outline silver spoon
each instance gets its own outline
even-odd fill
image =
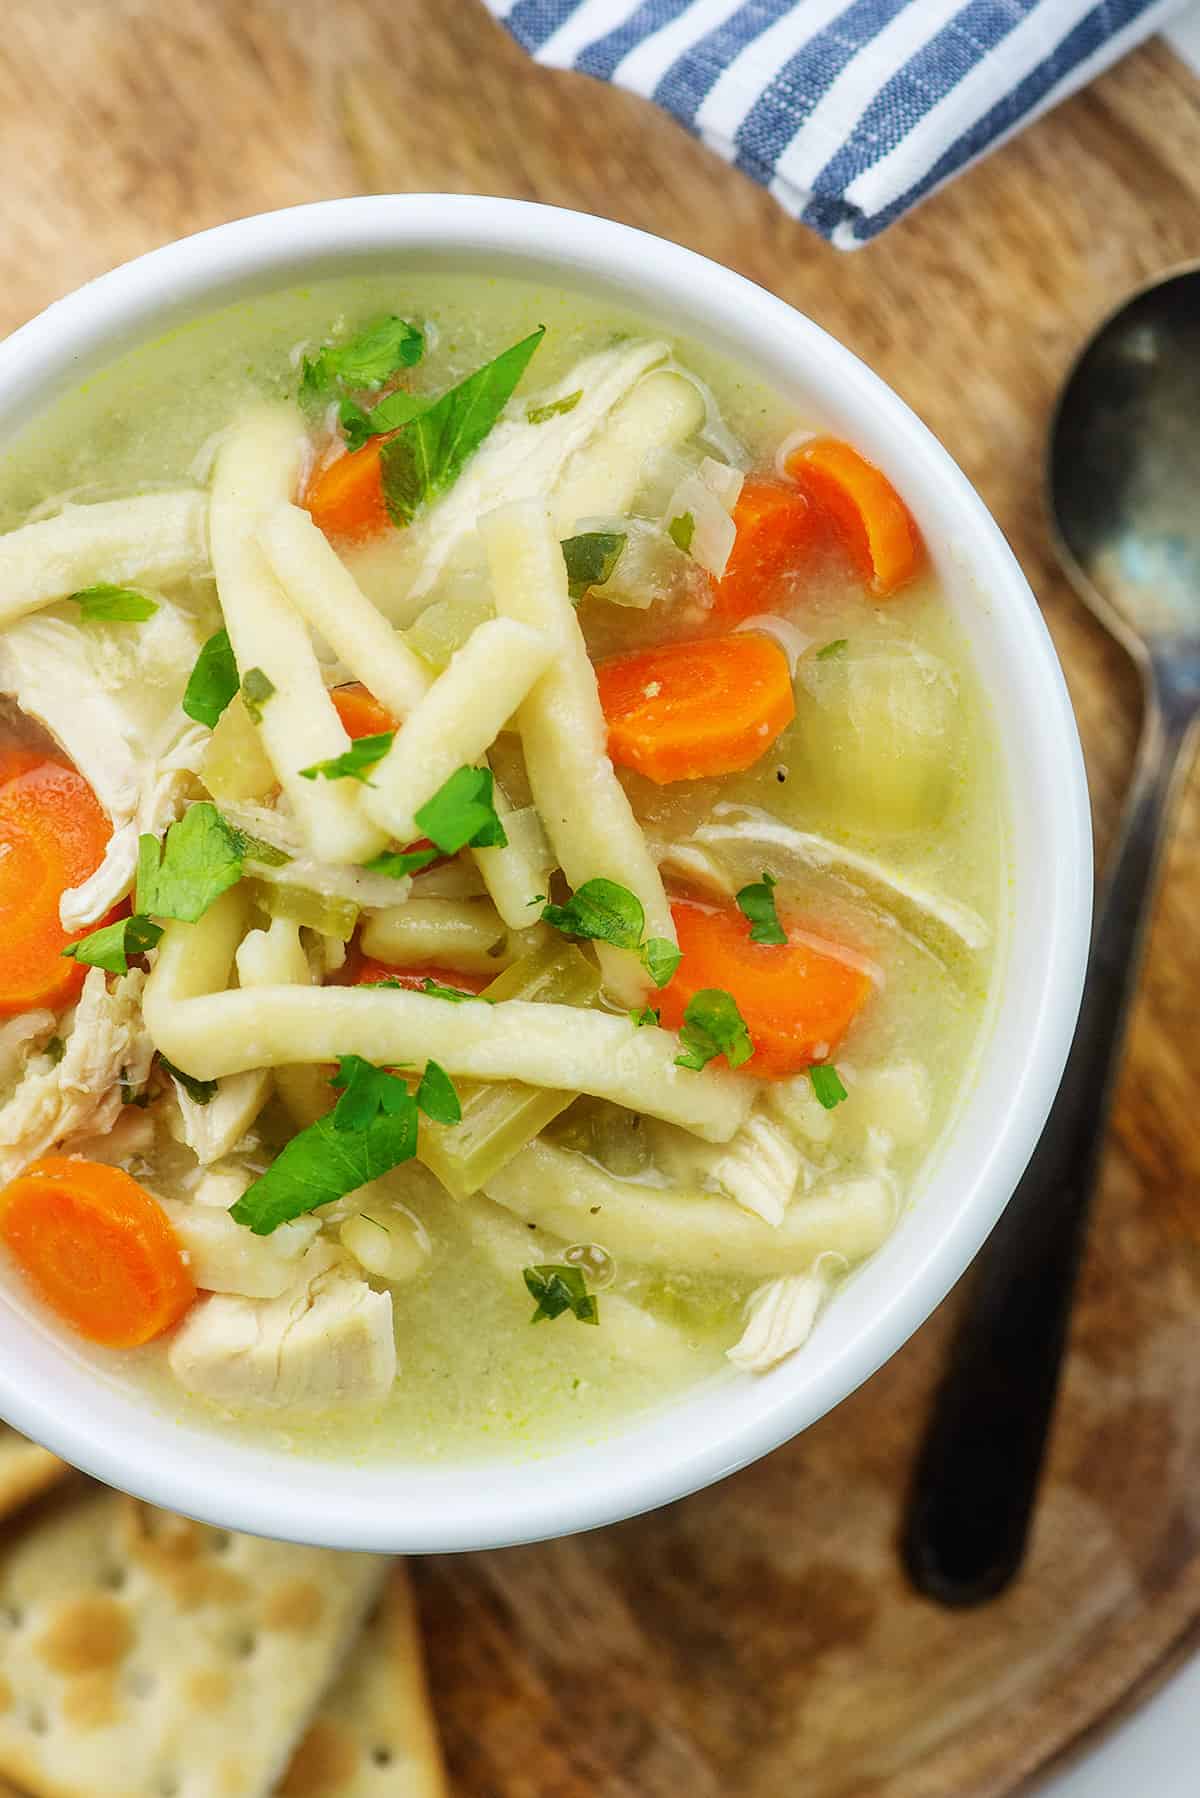
[[[1047,502],[1058,555],[1082,599],[1137,662],[1144,686],[1144,727],[1120,834],[1098,907],[1083,1006],[1064,1078],[1039,1145],[1000,1223],[978,1258],[972,1286],[916,1469],[904,1545],[909,1572],[920,1589],[946,1604],[967,1605],[992,1596],[1012,1580],[1023,1558],[1068,1329],[1075,1278],[1132,996],[1135,992],[1155,876],[1200,704],[1200,263],[1161,278],[1126,301],[1087,344],[1066,381],[1050,431]]]

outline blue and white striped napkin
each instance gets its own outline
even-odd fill
[[[607,79],[660,104],[722,156],[766,186],[788,211],[844,249],[858,247],[1029,120],[1085,83],[1178,11],[1183,0],[485,0],[492,11],[538,61]]]

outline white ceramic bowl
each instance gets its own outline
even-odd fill
[[[1011,954],[972,1088],[915,1203],[887,1243],[835,1299],[806,1349],[766,1377],[719,1377],[595,1447],[477,1467],[338,1464],[279,1454],[155,1413],[99,1375],[10,1288],[0,1305],[0,1413],[16,1427],[108,1483],[223,1526],[347,1548],[436,1551],[516,1543],[604,1524],[676,1498],[732,1472],[803,1430],[866,1379],[922,1323],[961,1274],[996,1221],[1028,1159],[1056,1089],[1075,1022],[1087,949],[1092,884],[1089,812],[1079,741],[1061,673],[1035,601],[1001,533],[952,459],[892,391],[812,322],[748,281],[678,246],[594,217],[501,199],[416,195],[334,201],[231,223],[151,253],[57,303],[0,345],[0,444],[24,426],[32,413],[136,343],[230,301],[334,272],[402,265],[527,275],[610,298],[732,356],[848,438],[892,475],[914,512],[977,663],[1003,742],[1012,825]]]

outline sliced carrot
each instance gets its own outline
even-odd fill
[[[751,942],[749,921],[737,909],[681,900],[671,906],[683,959],[670,983],[655,999],[665,1025],[678,1030],[688,1001],[703,989],[717,987],[729,992],[738,1006],[755,1048],[745,1071],[765,1079],[785,1078],[831,1057],[871,991],[872,981],[860,968],[789,934],[788,944],[772,945]]]
[[[747,632],[718,638],[670,644],[607,658],[596,666],[599,695],[608,726],[608,751],[614,763],[635,769],[658,784],[746,770],[763,755],[794,716],[795,704],[789,665],[783,650],[770,638]]]
[[[332,689],[330,696],[344,728],[352,740],[399,729],[399,722],[361,683],[351,683]]]
[[[410,967],[400,968],[369,958],[360,958],[356,962],[349,980],[344,980],[345,970],[340,971],[339,983],[358,985],[374,984],[384,981],[391,981],[402,988],[420,991],[427,980],[474,996],[489,984],[491,977],[448,970],[437,966]]]
[[[88,970],[63,956],[64,947],[91,932],[92,925],[73,933],[64,930],[59,919],[59,903],[63,892],[89,878],[102,860],[112,828],[88,784],[74,769],[46,758],[0,785],[0,915],[4,920],[4,938],[0,958],[0,1017],[16,1015],[39,1005],[59,1009],[76,998]]]
[[[63,766],[69,765],[43,750],[11,742],[0,749],[0,788],[19,776],[48,763]]]
[[[786,468],[816,512],[823,511],[832,519],[857,568],[879,598],[891,595],[918,572],[922,551],[921,539],[908,509],[886,476],[844,441],[820,436],[801,445],[788,458]]]
[[[382,476],[381,451],[387,436],[371,438],[358,450],[341,455],[319,470],[309,484],[304,501],[315,523],[329,537],[358,540],[378,534],[389,528],[392,522],[384,498]]]
[[[133,1178],[115,1167],[61,1155],[39,1159],[0,1193],[0,1236],[43,1301],[84,1338],[111,1348],[139,1347],[170,1328],[194,1300],[197,1289],[163,1209]]]
[[[737,533],[724,574],[713,587],[713,616],[730,624],[758,612],[768,611],[780,600],[783,584],[812,555],[828,527],[794,485],[762,476],[750,476],[745,480],[732,514]]]

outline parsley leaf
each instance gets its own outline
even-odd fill
[[[438,495],[453,483],[467,460],[498,421],[546,329],[542,326],[435,400],[393,435],[380,451],[384,499],[394,524],[409,525],[422,503]]]
[[[490,1004],[495,1002],[483,995],[445,985],[427,977],[423,979],[419,990],[424,994],[450,1002],[457,1003],[478,999]]]
[[[493,803],[493,776],[489,769],[468,765],[456,771],[414,815],[418,827],[443,854],[454,854],[468,845],[478,847],[504,847],[508,840]]]
[[[203,645],[187,683],[182,702],[184,713],[196,721],[214,728],[219,718],[238,690],[239,676],[228,632],[222,627]]]
[[[370,409],[365,409],[351,400],[343,400],[339,410],[339,419],[348,450],[353,451],[362,447],[370,438],[397,429],[427,409],[431,403],[428,395],[416,395],[404,390],[397,390],[380,401]]]
[[[436,1061],[429,1059],[416,1089],[415,1100],[420,1111],[432,1120],[444,1125],[454,1125],[460,1122],[462,1115],[460,1102],[452,1081],[443,1068]]]
[[[159,610],[158,603],[146,595],[135,590],[108,583],[98,583],[69,595],[70,599],[80,604],[82,619],[91,622],[145,622]]]
[[[398,1116],[414,1103],[405,1081],[399,1076],[356,1055],[340,1057],[337,1071],[329,1084],[342,1092],[332,1114],[333,1127],[342,1133],[366,1130],[380,1113],[389,1116]]]
[[[383,851],[363,865],[366,870],[394,878],[402,878],[427,866],[438,857],[439,851],[435,848],[396,852]]]
[[[395,315],[387,315],[372,321],[343,343],[323,346],[314,356],[303,359],[300,392],[301,403],[312,406],[321,404],[332,391],[368,389],[378,387],[400,368],[415,366],[424,352],[424,338],[420,329]]]
[[[366,771],[383,758],[391,747],[395,734],[394,730],[363,736],[353,741],[349,749],[336,757],[318,763],[299,771],[302,778],[316,780],[319,776],[328,779],[352,778],[368,785],[375,784],[367,780]]]
[[[153,835],[143,834],[139,839],[135,908],[137,913],[195,922],[221,894],[242,878],[243,849],[237,835],[209,801],[192,804],[181,819],[169,828],[161,845]]]
[[[774,893],[777,882],[774,876],[764,870],[760,882],[745,885],[735,895],[737,905],[751,923],[750,940],[755,943],[777,945],[787,944],[787,937],[778,917]]]
[[[557,400],[541,405],[531,405],[527,407],[526,414],[527,421],[531,424],[542,424],[555,416],[568,414],[577,406],[583,395],[583,389],[581,388]]]
[[[695,519],[692,511],[687,511],[672,519],[668,525],[668,534],[677,547],[684,552],[690,551],[695,531]]]
[[[823,1108],[830,1110],[850,1096],[833,1064],[813,1064],[808,1071],[815,1096]]]
[[[661,988],[668,984],[682,959],[682,953],[677,946],[668,939],[652,938],[646,941],[641,950],[641,958],[656,987]]]
[[[564,905],[545,904],[541,918],[568,937],[604,941],[638,955],[656,985],[661,988],[671,979],[682,957],[678,948],[667,939],[655,938],[642,942],[645,923],[644,908],[635,894],[616,883],[600,876],[582,884]]]
[[[639,1011],[631,1011],[629,1015],[632,1022],[639,1027],[659,1025],[661,1018],[661,1010],[647,1006]]]
[[[207,1106],[218,1093],[218,1082],[214,1080],[200,1080],[182,1071],[173,1064],[160,1052],[158,1057],[161,1067],[177,1082],[181,1085],[189,1098],[195,1103],[202,1106]]]
[[[567,569],[569,597],[578,602],[590,587],[603,584],[611,577],[627,543],[627,532],[595,531],[576,535],[562,541],[561,546]]]
[[[830,641],[817,651],[815,659],[820,660],[834,659],[844,654],[848,645],[848,639],[844,638]]]
[[[115,975],[128,973],[128,956],[142,953],[156,945],[162,935],[162,929],[145,917],[135,915],[99,929],[63,949],[62,955],[85,965],[99,967]]]
[[[636,953],[640,948],[645,922],[644,908],[636,895],[618,884],[602,877],[583,882],[563,907],[553,903],[543,906],[542,919],[568,937],[604,941]]]
[[[527,1290],[537,1303],[530,1322],[552,1320],[570,1310],[579,1322],[599,1324],[598,1298],[587,1293],[584,1275],[579,1268],[566,1264],[551,1264],[524,1268],[523,1279]]]
[[[331,1202],[377,1178],[414,1156],[417,1144],[418,1112],[415,1104],[405,1090],[406,1105],[394,1114],[382,1113],[362,1130],[338,1130],[330,1113],[292,1138],[269,1168],[231,1208],[230,1215],[257,1235],[269,1235],[281,1224]]]
[[[731,1069],[742,1065],[753,1054],[753,1045],[744,1020],[732,996],[723,989],[709,988],[698,991],[687,1004],[679,1034],[685,1052],[675,1058],[676,1065],[699,1072],[712,1060],[723,1053]]]
[[[240,689],[246,710],[253,723],[260,724],[262,720],[262,711],[265,704],[276,691],[275,685],[261,668],[255,667],[248,670],[242,680]]]

